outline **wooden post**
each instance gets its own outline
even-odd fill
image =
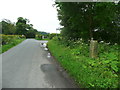
[[[98,42],[95,40],[91,40],[90,43],[90,57],[93,58],[97,58],[98,54]]]

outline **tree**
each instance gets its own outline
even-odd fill
[[[36,33],[34,29],[30,29],[32,30],[28,30],[26,34],[26,38],[35,38]]]
[[[111,2],[98,3],[92,2],[65,2],[67,3],[61,2],[56,2],[56,5],[58,13],[58,18],[60,21],[60,23],[63,27],[61,32],[63,37],[66,39],[72,39],[83,38],[85,40],[91,39],[92,38],[98,40],[102,40],[114,42],[113,38],[116,33],[115,27],[117,27],[116,23],[115,22],[119,20],[114,19],[119,15],[115,12],[117,11],[116,8],[115,4]]]
[[[27,23],[30,21],[28,19],[21,17],[19,17],[17,22],[16,23],[16,30],[17,28],[16,34],[21,35],[25,35],[27,33],[27,29],[28,25]]]
[[[32,24],[29,24],[30,21],[28,19],[21,17],[19,17],[17,22],[16,25],[17,30],[16,34],[23,35],[25,35],[27,39],[28,38],[35,38],[35,36],[38,31],[35,29],[34,29]]]
[[[10,35],[15,34],[16,30],[15,24],[10,21],[10,20],[5,19],[3,20],[2,21],[2,33],[7,35],[10,34]]]

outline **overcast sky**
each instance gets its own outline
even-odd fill
[[[0,0],[0,20],[5,19],[3,18],[11,20],[12,22],[16,22],[18,17],[23,17],[29,19],[31,24],[33,24],[35,29],[39,30],[37,31],[42,31],[54,33],[56,32],[56,28],[60,27],[59,22],[59,20],[57,18],[57,13],[56,8],[51,5],[55,3],[54,2],[53,0]]]

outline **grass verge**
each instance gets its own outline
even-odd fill
[[[118,52],[116,48],[118,47],[116,46],[105,46],[105,48],[104,49],[104,45],[99,45],[100,49],[99,52],[99,58],[95,59],[91,59],[89,56],[89,46],[83,43],[80,45],[71,49],[70,47],[67,47],[62,44],[58,41],[50,40],[48,43],[48,47],[52,54],[60,63],[63,68],[69,73],[71,77],[73,77],[75,81],[79,84],[81,88],[118,88],[119,81],[118,77],[119,73],[118,69],[119,63],[117,55]],[[105,49],[107,48],[108,50]]]
[[[26,39],[16,39],[11,42],[5,45],[2,45],[2,47],[0,47],[0,53],[3,53],[13,47],[17,45]]]

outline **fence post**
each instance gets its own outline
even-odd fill
[[[93,58],[97,58],[98,54],[98,42],[95,40],[91,40],[90,43],[90,57]]]

